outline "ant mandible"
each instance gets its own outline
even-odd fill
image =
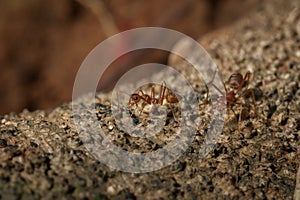
[[[167,87],[165,82],[162,83],[164,84],[161,84],[159,97],[157,99],[156,96],[155,88],[153,85],[151,88],[151,93],[150,95],[146,94],[141,90],[137,90],[139,91],[137,93],[133,93],[130,97],[128,105],[128,108],[132,108],[135,105],[137,108],[139,102],[142,101],[142,107],[140,111],[140,113],[143,111],[146,105],[163,105],[163,101],[165,100],[169,103],[174,117],[175,117],[174,112],[173,104],[178,103],[179,101],[178,97],[168,88]]]

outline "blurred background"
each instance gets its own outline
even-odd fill
[[[132,0],[53,0],[49,1],[41,0],[0,0],[0,27],[0,114],[5,114],[11,112],[19,112],[26,108],[31,111],[38,109],[50,109],[62,104],[71,100],[73,83],[78,69],[86,56],[98,43],[119,32],[134,28],[148,26],[156,26],[170,28],[181,32],[196,39],[209,32],[228,26],[244,16],[261,3],[257,0],[246,0],[242,1],[230,0],[154,0],[150,1]],[[144,51],[141,56],[134,56],[127,59],[125,64],[120,65],[124,60],[115,63],[110,67],[103,80],[103,84],[98,90],[108,90],[119,75],[137,64],[153,61],[165,63],[167,54],[158,52],[150,52]]]

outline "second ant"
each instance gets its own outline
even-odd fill
[[[151,87],[151,91],[150,95],[146,94],[143,90],[139,90],[135,93],[131,94],[128,105],[128,108],[131,109],[135,106],[135,108],[139,108],[139,103],[141,103],[141,107],[139,113],[139,115],[143,112],[145,107],[148,105],[152,106],[155,105],[163,105],[164,101],[166,101],[170,106],[173,115],[175,120],[179,122],[175,114],[174,105],[175,104],[179,103],[179,98],[167,87],[165,82],[163,82],[160,87],[159,97],[156,96],[155,86],[154,85]]]
[[[225,90],[225,94],[213,83],[214,79],[215,76],[217,71],[215,71],[213,77],[212,81],[210,83],[221,95],[221,96],[219,100],[222,105],[226,105],[227,108],[230,108],[233,113],[237,116],[234,110],[234,106],[237,105],[241,105],[243,104],[239,101],[249,93],[250,92],[254,107],[254,113],[256,113],[256,102],[253,88],[249,88],[249,85],[251,74],[250,70],[249,72],[248,70],[244,76],[240,73],[239,72],[233,73],[225,83],[222,81]],[[242,108],[239,114],[238,121],[239,122],[241,121],[242,113]],[[208,87],[207,89],[208,93],[209,93]],[[225,86],[227,85],[228,87]]]

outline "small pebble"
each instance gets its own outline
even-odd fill
[[[243,131],[243,134],[245,139],[249,139],[253,137],[253,135],[250,129],[249,128],[245,128]]]
[[[3,148],[7,146],[7,143],[5,139],[0,139],[0,148]]]
[[[108,128],[110,131],[113,130],[114,126],[110,124],[108,127]]]
[[[139,194],[141,194],[145,193],[146,190],[146,186],[144,184],[140,183],[136,183],[135,188],[135,192]]]
[[[175,162],[172,166],[171,168],[173,173],[176,173],[184,170],[186,166],[186,162],[181,162],[177,161],[179,162]]]
[[[30,146],[35,148],[39,147],[37,146],[39,145],[34,142],[30,142]]]
[[[114,187],[112,186],[108,186],[106,192],[111,195],[115,195],[116,193],[116,191]]]

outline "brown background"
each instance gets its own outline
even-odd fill
[[[1,0],[0,5],[1,9],[0,18],[0,67],[1,71],[0,78],[0,114],[12,112],[19,112],[26,108],[30,110],[41,109],[49,109],[71,100],[72,89],[77,70],[85,57],[99,42],[118,32],[133,28],[147,26],[158,26],[170,28],[180,31],[192,37],[197,38],[206,33],[230,24],[249,12],[256,4],[257,0],[247,0],[240,3],[235,0],[190,0],[186,1],[180,0],[154,0],[150,1],[130,0],[119,0],[93,1],[93,5],[87,5],[86,1],[60,0],[45,1],[37,0]],[[105,77],[106,87],[110,85],[116,67],[111,66],[110,71]],[[125,69],[143,61],[134,61],[121,67]],[[151,59],[143,56],[143,60],[151,60],[154,54],[147,54]],[[96,14],[91,10],[100,11]]]

